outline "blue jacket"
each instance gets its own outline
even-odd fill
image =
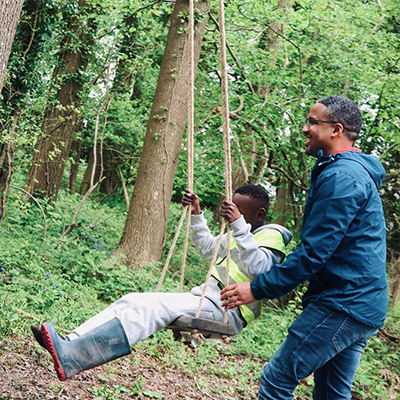
[[[301,242],[282,264],[274,265],[270,271],[261,275],[251,283],[251,289],[256,299],[281,297],[307,279],[310,283],[303,299],[303,306],[306,307],[310,302],[317,301],[323,303],[332,308],[343,311],[357,320],[369,326],[380,328],[385,320],[388,301],[386,267],[386,228],[382,205],[378,190],[385,176],[384,168],[376,157],[359,153],[355,150],[319,157],[311,173],[311,186],[305,209],[301,238]]]

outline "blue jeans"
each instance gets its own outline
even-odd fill
[[[313,393],[313,400],[326,400],[351,399],[351,385],[357,370],[363,350],[369,337],[377,332],[376,328],[369,327],[349,317],[346,313],[331,309],[319,303],[310,303],[289,328],[287,337],[276,353],[264,368],[261,378],[259,393],[259,400],[293,400],[293,392],[302,379],[314,372],[315,387]]]

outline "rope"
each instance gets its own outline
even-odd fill
[[[229,116],[228,86],[227,62],[226,59],[226,40],[225,27],[224,4],[224,0],[219,0],[219,20],[220,52],[221,74],[221,79],[222,101],[223,105],[222,109],[223,125],[224,146],[225,158],[225,187],[226,197],[228,201],[232,201],[232,172],[230,150],[230,139]]]
[[[188,40],[189,46],[189,85],[188,108],[188,122],[187,133],[188,155],[188,188],[192,193],[194,189],[194,84],[195,80],[194,53],[194,0],[190,0],[189,5]],[[181,273],[179,291],[182,292],[184,280],[188,246],[190,233],[191,211],[191,206],[189,208],[184,244],[184,250],[182,260]]]
[[[220,47],[221,78],[222,100],[223,108],[222,106],[223,126],[225,162],[225,187],[226,197],[228,201],[232,201],[232,170],[231,161],[230,138],[229,115],[228,78],[227,70],[226,49],[225,19],[224,8],[224,0],[219,0],[219,25]],[[228,225],[227,232],[227,250],[226,267],[225,286],[229,286],[230,254],[230,229]],[[228,309],[225,307],[224,314],[224,322],[227,323],[228,319]]]
[[[183,292],[183,288],[185,273],[186,261],[187,257],[188,245],[188,241],[190,233],[191,214],[189,210],[187,221],[184,245],[184,250],[182,260],[180,278],[179,292]]]
[[[188,31],[189,53],[189,85],[188,108],[188,127],[187,131],[188,143],[188,187],[191,192],[193,191],[193,186],[194,164],[193,160],[194,146],[194,83],[195,79],[194,72],[195,67],[194,64],[194,0],[189,0],[189,16]]]
[[[232,198],[232,173],[230,147],[229,109],[228,92],[228,81],[226,55],[226,43],[225,26],[224,5],[223,0],[219,0],[220,49],[221,77],[222,103],[223,128],[225,169],[225,187],[226,199],[231,202]],[[195,317],[199,317],[203,304],[208,285],[217,256],[226,226],[226,221],[224,220],[221,225],[221,229],[210,265],[197,311]],[[229,285],[230,253],[230,229],[228,225],[227,229],[226,266],[225,286]],[[228,323],[228,309],[225,307],[224,314],[224,323]]]
[[[209,269],[204,285],[198,308],[196,312],[195,316],[197,319],[200,315],[201,310],[204,302],[205,296],[205,295],[209,282],[218,253],[223,235],[225,230],[226,224],[225,220],[223,220],[221,225],[220,234],[219,234],[215,249],[211,260]]]
[[[221,65],[221,77],[223,129],[225,164],[225,186],[226,200],[232,201],[232,172],[230,146],[229,111],[228,90],[228,81],[226,55],[226,43],[225,26],[224,5],[223,0],[219,0],[219,10]],[[188,146],[188,187],[191,192],[193,191],[194,151],[194,45],[194,0],[189,0],[189,16],[188,31],[189,53],[189,81],[187,142]],[[204,285],[203,290],[195,316],[198,319],[204,302],[206,292],[218,254],[225,229],[227,229],[227,255],[225,285],[229,285],[230,243],[230,229],[225,220],[223,220],[206,279]],[[160,289],[170,262],[181,229],[187,212],[188,212],[184,249],[181,271],[180,291],[182,291],[190,228],[190,223],[191,207],[185,207],[184,211],[179,222],[178,227],[156,290],[158,292]],[[228,310],[224,309],[224,323],[228,322]],[[198,332],[192,331],[192,337],[196,337]]]

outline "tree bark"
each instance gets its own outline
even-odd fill
[[[39,59],[38,54],[38,45],[41,40],[42,29],[38,27],[42,10],[41,0],[14,1],[0,0],[0,93],[2,92],[3,99],[0,120],[0,132],[9,132],[7,144],[0,137],[0,159],[0,225],[4,215],[7,197],[12,174],[12,167],[14,156],[14,141],[21,109],[21,103],[32,88],[35,81],[32,77],[36,65]],[[16,54],[11,67],[12,71],[3,88],[5,69],[12,45],[12,51]],[[22,21],[16,30],[22,4],[24,5]]]
[[[121,162],[118,156],[114,151],[107,149],[103,151],[104,167],[103,175],[105,179],[101,182],[100,186],[100,190],[103,194],[109,195],[115,192],[120,186],[120,177],[118,173],[118,168]]]
[[[281,225],[285,226],[287,219],[288,212],[290,211],[290,207],[288,203],[288,199],[289,197],[288,192],[289,190],[287,182],[283,182],[281,186],[277,188],[276,199],[274,205],[273,211],[277,216],[273,222]]]
[[[0,0],[0,93],[1,93],[3,86],[6,69],[18,22],[24,0]]]
[[[391,266],[391,276],[389,288],[389,293],[392,298],[393,302],[393,308],[396,308],[396,306],[400,296],[400,255],[396,253],[396,257],[392,257]]]
[[[78,76],[79,71],[86,68],[88,60],[83,49],[87,44],[88,39],[85,31],[86,25],[81,19],[80,14],[75,14],[69,25],[70,34],[65,41],[65,48],[61,53],[59,59],[60,66],[56,67],[53,78],[61,78],[62,82],[57,93],[55,104],[48,104],[45,113],[42,125],[42,137],[37,141],[31,167],[28,174],[26,189],[31,194],[39,194],[47,196],[53,200],[57,199],[66,162],[71,148],[72,138],[77,126],[77,108],[79,101],[79,92],[82,87],[82,83]],[[85,6],[85,0],[79,0],[80,10]],[[72,46],[72,40],[78,41],[78,45]]]
[[[0,94],[2,92],[7,65],[11,49],[20,15],[23,3],[23,0],[0,0]],[[5,206],[8,195],[12,172],[12,167],[14,156],[14,149],[12,143],[4,143],[2,139],[0,142],[0,225],[3,220],[5,211]],[[14,116],[11,129],[15,130],[18,117]]]
[[[6,143],[0,143],[0,226],[2,222],[4,217],[7,198],[8,196],[12,173],[12,166],[14,159],[14,148],[11,142]],[[14,120],[10,132],[10,136],[13,137],[18,121],[18,117],[14,115]]]
[[[164,243],[166,222],[168,215],[174,179],[187,117],[187,100],[189,88],[189,57],[188,38],[186,32],[187,23],[182,21],[182,16],[188,13],[188,2],[184,0],[177,0],[170,21],[170,27],[154,100],[148,124],[134,191],[132,197],[123,235],[117,252],[126,256],[126,264],[141,266],[154,260],[160,260]],[[203,20],[196,25],[194,42],[195,48],[195,69],[197,65],[206,20]],[[194,5],[203,15],[207,15],[209,8],[209,0],[201,0]]]

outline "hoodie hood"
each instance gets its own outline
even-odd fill
[[[285,246],[287,246],[291,240],[293,236],[291,232],[289,230],[282,226],[277,224],[268,224],[263,226],[263,229],[274,229],[278,231],[282,234],[284,240]]]
[[[324,168],[333,162],[340,160],[349,160],[357,163],[363,167],[367,171],[371,178],[374,182],[377,188],[379,188],[383,181],[386,175],[384,168],[379,160],[376,156],[364,154],[356,151],[347,151],[343,152],[332,154],[325,156],[320,156],[317,160],[312,172],[312,181],[321,173]]]

